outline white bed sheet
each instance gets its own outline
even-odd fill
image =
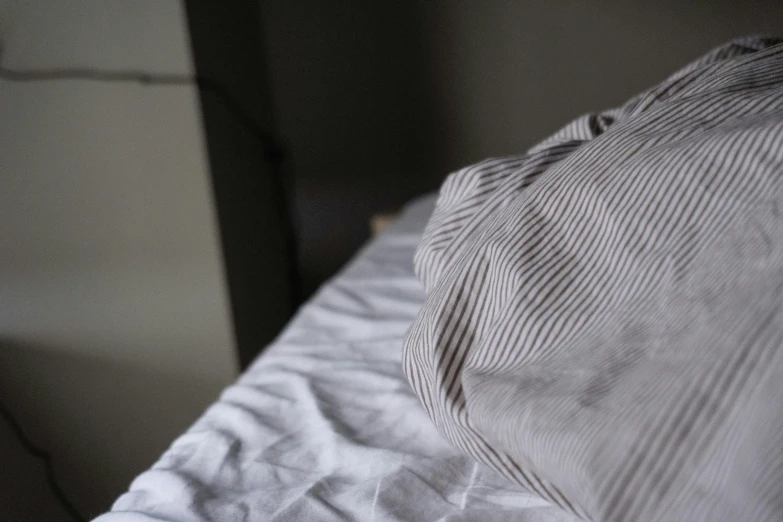
[[[140,522],[163,521],[189,522],[349,520],[370,521],[572,521],[569,516],[456,451],[442,439],[411,390],[401,370],[401,341],[424,300],[423,290],[413,273],[412,257],[435,201],[431,196],[412,203],[386,233],[366,246],[342,272],[325,285],[300,311],[276,341],[262,355],[149,470],[140,475],[99,522]]]

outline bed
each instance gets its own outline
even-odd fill
[[[571,517],[453,448],[440,436],[405,379],[400,365],[403,337],[424,301],[424,292],[413,271],[413,254],[434,204],[434,195],[412,202],[385,232],[370,242],[338,275],[324,285],[249,369],[187,432],[177,439],[155,465],[137,478],[99,522],[317,520],[568,521]]]
[[[434,202],[432,195],[411,203],[387,231],[371,242],[340,274],[323,287],[249,370],[145,473],[99,522],[306,520],[567,521],[776,521],[783,517],[783,253],[783,39],[747,37],[724,44],[618,108],[580,117],[521,156],[490,159],[449,175]]]

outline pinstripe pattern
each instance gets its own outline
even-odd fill
[[[445,182],[415,258],[416,270],[428,293],[427,302],[409,331],[403,353],[405,374],[441,433],[458,448],[570,512],[589,520],[783,520],[783,355],[779,348],[783,334],[783,191],[783,45],[776,39],[751,37],[728,42],[617,109],[578,119],[522,156],[488,160],[452,174]]]

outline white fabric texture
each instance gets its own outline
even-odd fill
[[[446,180],[416,256],[416,269],[428,292],[427,301],[410,331],[403,353],[405,373],[440,432],[456,447],[573,514],[595,521],[783,521],[783,188],[783,44],[776,38],[743,38],[720,47],[617,110],[581,118],[522,156],[487,161],[454,174]]]
[[[428,197],[409,206],[400,219],[381,237],[373,241],[336,277],[325,285],[234,386],[230,387],[187,432],[180,437],[151,469],[141,474],[108,512],[95,520],[102,522],[227,522],[353,520],[362,521],[483,521],[567,522],[574,518],[452,448],[438,433],[404,378],[401,365],[402,340],[424,299],[424,293],[413,272],[413,254],[435,201]]]

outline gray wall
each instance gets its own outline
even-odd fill
[[[406,0],[390,2],[296,0],[261,0],[280,128],[289,142],[296,163],[304,274],[310,289],[335,270],[368,235],[367,223],[371,213],[392,210],[415,194],[437,187],[445,174],[460,166],[490,156],[519,153],[581,113],[617,105],[717,44],[737,35],[763,32],[783,34],[783,1],[680,0],[619,2],[483,0],[479,2]]]
[[[0,396],[39,445],[51,451],[61,484],[86,514],[94,515],[108,506],[127,487],[134,475],[151,465],[177,434],[186,428],[237,372],[220,248],[196,90],[188,86],[150,86],[70,80],[28,83],[0,82]],[[174,0],[49,1],[0,3],[0,61],[9,68],[30,69],[69,67],[173,73],[192,73],[190,47],[182,5]],[[52,505],[40,464],[26,456],[4,427],[0,427],[0,460],[20,467],[0,465],[0,503],[0,520],[58,520],[34,511]]]
[[[27,83],[0,82],[0,248],[0,337],[120,361],[224,379],[236,372],[222,265],[196,93],[190,86],[149,86],[76,80]],[[188,36],[181,6],[175,1],[104,1],[10,3],[3,12],[2,63],[9,68],[38,69],[81,66],[96,69],[191,73]]]

